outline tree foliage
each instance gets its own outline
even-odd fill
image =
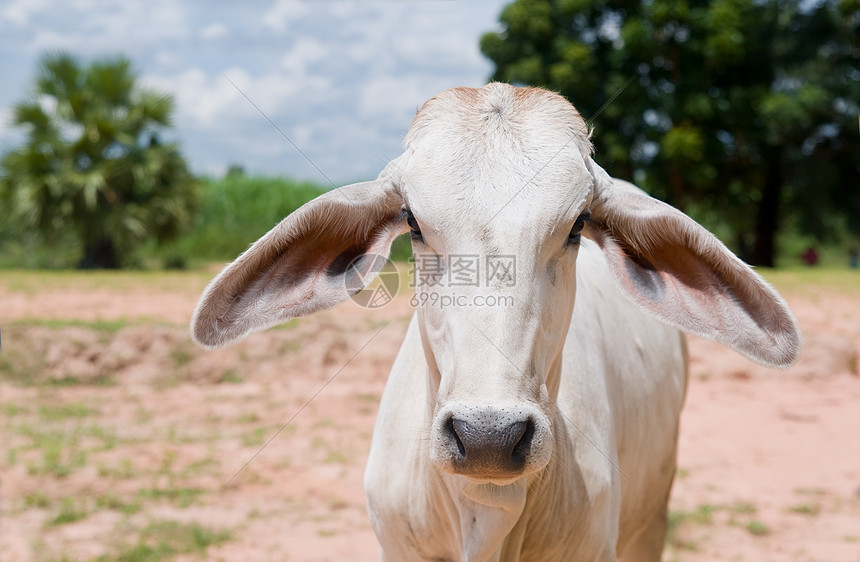
[[[787,220],[803,234],[825,239],[848,227],[860,236],[860,140],[858,133],[858,104],[860,89],[860,0],[827,1],[773,0],[515,0],[500,15],[501,31],[483,35],[480,48],[496,65],[494,80],[543,86],[563,93],[597,129],[594,138],[600,162],[614,175],[635,181],[651,192],[713,224],[719,215],[731,225],[739,251],[756,264],[773,265],[776,233]]]
[[[107,58],[84,65],[69,53],[45,55],[40,62],[36,78],[34,96],[14,106],[12,123],[27,130],[24,146],[3,155],[0,182],[0,200],[8,218],[22,229],[34,229],[47,239],[74,235],[82,247],[81,268],[113,268],[121,266],[139,245],[152,239],[160,243],[175,238],[191,221],[196,199],[196,185],[176,145],[162,142],[161,134],[169,125],[174,102],[170,96],[140,87],[129,60],[123,57]]]

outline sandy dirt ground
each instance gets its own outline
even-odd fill
[[[382,309],[368,311],[349,303],[255,336],[231,348],[206,352],[192,346],[186,324],[209,273],[126,275],[50,279],[0,273],[0,524],[0,560],[260,560],[329,561],[378,559],[378,546],[365,510],[362,479],[379,397],[412,311],[404,295]],[[691,337],[691,378],[680,438],[679,470],[671,503],[671,528],[664,560],[860,562],[860,278],[839,288],[787,284],[783,291],[799,320],[806,343],[799,363],[785,372],[760,367],[721,346]]]

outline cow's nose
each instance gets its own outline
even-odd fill
[[[508,420],[479,419],[463,420],[452,416],[445,425],[446,438],[457,448],[453,458],[452,467],[456,473],[477,477],[500,478],[517,476],[522,472],[532,448],[532,440],[535,433],[535,424],[530,417],[512,422]]]

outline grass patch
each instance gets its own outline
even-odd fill
[[[53,387],[62,388],[80,386],[84,386],[104,388],[113,387],[117,385],[116,379],[113,375],[107,374],[91,376],[83,378],[72,375],[49,380],[47,384]]]
[[[860,275],[857,271],[844,268],[828,268],[824,267],[808,268],[793,267],[781,269],[756,269],[760,273],[781,292],[791,292],[809,295],[816,294],[825,289],[848,295],[860,295],[860,283],[858,279]]]
[[[752,535],[757,536],[764,536],[770,533],[770,529],[766,524],[757,520],[753,520],[747,523],[746,528]]]
[[[804,504],[799,504],[789,507],[789,511],[793,513],[807,515],[816,515],[820,513],[821,509],[820,505],[816,504],[810,504],[802,503]]]
[[[30,318],[30,319],[15,321],[10,325],[25,327],[41,327],[51,329],[79,328],[101,332],[108,334],[114,334],[132,325],[127,319],[108,320],[99,320],[91,321],[76,319],[48,319]]]
[[[95,504],[98,509],[105,509],[119,512],[129,516],[139,512],[141,510],[142,506],[140,501],[126,501],[119,497],[113,494],[107,494],[96,498],[95,499]]]
[[[287,321],[269,329],[276,330],[292,330],[296,328],[300,325],[301,321],[301,317],[294,317]],[[299,349],[298,344],[295,344],[295,349],[290,350],[295,350]]]
[[[28,449],[38,451],[37,459],[30,459],[28,470],[30,474],[50,475],[62,478],[87,465],[88,453],[82,446],[79,431],[39,430],[26,426],[19,431],[31,439],[31,445]]]
[[[70,269],[57,270],[13,269],[0,269],[0,289],[26,295],[34,295],[43,291],[59,291],[71,293],[86,293],[96,290],[113,290],[123,293],[133,293],[137,292],[151,294],[178,293],[199,294],[212,276],[212,272],[204,269],[184,271],[133,271],[97,270],[85,271]],[[137,322],[129,319],[127,325]],[[112,322],[107,322],[108,327]]]
[[[704,526],[711,525],[713,521],[713,515],[716,509],[715,507],[709,504],[703,504],[698,506],[693,511],[684,511],[670,510],[668,514],[667,529],[665,544],[669,547],[682,551],[689,551],[693,552],[698,550],[698,544],[687,536],[689,534],[684,531],[694,525],[699,526]]]
[[[258,422],[260,418],[258,413],[254,412],[251,412],[240,415],[236,422],[243,423],[251,423]]]
[[[194,357],[189,345],[182,345],[172,350],[170,353],[171,358],[176,368],[181,368],[188,364]]]
[[[157,500],[166,500],[180,508],[186,508],[192,505],[204,492],[203,489],[183,487],[170,487],[166,488],[151,488],[138,491],[138,497],[142,499]]]
[[[247,447],[259,447],[264,443],[266,435],[266,430],[262,427],[258,427],[251,431],[241,435],[242,444]]]
[[[102,556],[96,559],[97,562],[154,562],[170,559],[179,555],[187,554],[205,557],[208,548],[225,542],[232,538],[232,534],[226,530],[215,530],[196,523],[185,523],[169,520],[160,520],[151,523],[141,531],[136,544],[127,544],[119,548],[115,554]]]
[[[223,383],[238,384],[244,382],[244,379],[236,373],[235,369],[225,369],[221,374],[217,382],[219,383]]]
[[[737,514],[750,515],[756,514],[758,510],[756,506],[752,504],[744,502],[736,502],[731,508],[732,511]]]
[[[82,403],[68,403],[55,406],[40,406],[38,409],[39,416],[43,421],[50,422],[54,422],[63,421],[68,419],[81,418],[98,414],[98,411]]]
[[[336,463],[343,464],[347,463],[350,459],[342,451],[334,450],[328,452],[326,456],[322,462],[331,464]]]
[[[219,475],[218,468],[221,466],[219,460],[213,457],[208,457],[188,464],[180,473],[180,478],[189,478],[197,476],[201,474],[206,474]]]
[[[690,515],[690,520],[695,523],[701,525],[710,525],[713,521],[713,515],[715,510],[714,506],[707,504],[701,504]]]
[[[132,460],[128,458],[124,458],[117,465],[109,466],[101,463],[98,467],[98,472],[99,476],[105,478],[128,479],[134,478],[138,476],[138,472]]]
[[[4,415],[11,417],[19,415],[28,413],[29,409],[14,403],[9,403],[3,405],[3,411]]]
[[[37,426],[23,425],[16,428],[18,434],[30,438],[30,444],[21,448],[21,456],[27,463],[29,473],[35,475],[49,475],[61,478],[68,476],[77,470],[86,466],[91,452],[114,449],[119,441],[114,433],[98,426],[90,426],[76,425],[72,427],[60,428],[45,427],[41,424]]]
[[[25,495],[23,499],[23,505],[24,509],[47,509],[52,505],[52,501],[50,497],[42,491],[37,491]]]
[[[48,523],[48,525],[55,526],[76,522],[87,517],[89,513],[82,505],[80,500],[71,497],[61,498],[60,512],[52,519]]]

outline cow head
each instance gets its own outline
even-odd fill
[[[370,265],[361,256],[388,253],[395,236],[411,231],[414,255],[418,322],[434,396],[429,457],[438,468],[476,482],[509,483],[542,469],[552,455],[552,423],[562,349],[574,306],[576,257],[585,236],[602,249],[617,285],[637,307],[680,329],[725,343],[759,362],[785,366],[795,359],[799,345],[796,324],[778,294],[710,234],[681,213],[625,183],[614,181],[593,161],[586,125],[574,108],[560,96],[542,90],[493,84],[480,89],[455,89],[444,92],[421,108],[407,137],[407,148],[376,180],[331,191],[298,209],[252,246],[210,283],[196,310],[192,327],[193,339],[206,346],[219,346],[295,317],[347,300],[354,275]]]

